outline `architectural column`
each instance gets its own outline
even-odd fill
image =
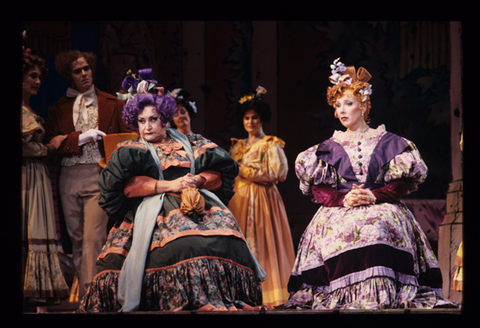
[[[444,297],[452,301],[462,301],[462,293],[452,289],[452,282],[456,267],[454,263],[459,245],[463,238],[463,172],[461,143],[462,133],[463,102],[462,95],[463,87],[462,83],[463,79],[463,71],[462,60],[463,56],[462,45],[462,27],[461,22],[450,22],[451,73],[450,99],[451,105],[451,155],[452,179],[446,197],[446,213],[443,221],[439,228],[439,242],[438,259],[443,278],[443,285],[442,289]]]

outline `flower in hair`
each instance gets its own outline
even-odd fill
[[[195,101],[189,101],[189,104],[192,109],[194,113],[197,113],[197,109]]]
[[[117,98],[120,99],[129,101],[137,95],[140,94],[148,93],[151,89],[161,85],[152,77],[152,69],[150,68],[139,70],[139,75],[135,74],[129,69],[125,78],[122,83],[122,88],[128,92],[126,93],[121,93],[117,92]]]
[[[169,92],[174,98],[183,99],[183,95],[179,95],[179,94],[182,89],[181,88],[177,88],[175,89],[170,92]]]
[[[246,95],[241,98],[240,97],[239,103],[242,104],[245,102],[254,100],[255,99],[260,97],[264,97],[262,96],[267,93],[267,89],[261,86],[258,86],[255,91],[255,93],[251,93]]]
[[[340,57],[335,60],[334,60],[333,64],[330,65],[330,67],[332,70],[332,75],[337,74],[335,73],[341,72],[342,74],[345,73],[346,69],[346,65],[339,61],[340,59]]]
[[[182,88],[177,88],[168,93],[171,95],[176,99],[183,100],[184,100],[184,96],[185,95],[181,94],[182,90]],[[196,101],[188,101],[188,104],[195,114],[197,113]],[[188,91],[186,97],[187,99],[188,97]]]
[[[241,98],[240,97],[239,103],[242,104],[247,101],[250,101],[254,99],[254,95],[252,94],[248,95],[247,95]]]
[[[339,56],[330,66],[332,75],[328,78],[332,84],[336,84],[345,83],[349,85],[351,84],[352,80],[352,78],[347,74],[346,73],[347,69],[346,65],[341,62],[340,63],[340,58]]]
[[[359,92],[363,94],[363,97],[362,102],[366,101],[367,97],[367,95],[371,95],[372,93],[372,85],[369,84],[369,86],[367,90],[363,89],[362,88]]]
[[[267,93],[267,91],[264,87],[260,86],[259,85],[256,89],[256,97],[262,96]]]

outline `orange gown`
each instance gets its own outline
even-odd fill
[[[229,203],[228,207],[238,222],[253,253],[266,273],[265,280],[262,284],[263,304],[267,306],[277,306],[286,302],[289,296],[287,286],[295,258],[291,232],[284,204],[276,184],[285,180],[288,172],[288,163],[283,149],[285,142],[279,138],[272,136],[265,136],[248,146],[245,139],[233,139],[230,154],[241,165],[234,187],[235,194]]]

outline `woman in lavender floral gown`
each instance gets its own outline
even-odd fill
[[[411,141],[386,131],[383,124],[374,129],[367,126],[370,107],[371,86],[368,82],[372,76],[361,66],[357,72],[353,66],[347,67],[337,59],[332,66],[332,75],[329,80],[335,85],[327,89],[328,103],[335,108],[335,115],[346,129],[345,133],[336,130],[331,138],[300,153],[296,159],[295,168],[302,193],[321,205],[301,237],[296,258],[289,282],[290,298],[284,307],[298,309],[373,309],[396,308],[428,308],[453,305],[442,298],[442,279],[437,260],[425,235],[413,215],[400,201],[401,197],[416,190],[426,178],[428,170],[417,148]]]

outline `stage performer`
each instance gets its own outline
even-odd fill
[[[123,110],[123,117],[126,123],[139,132],[140,141],[123,141],[117,145],[99,179],[101,191],[100,206],[117,221],[111,230],[97,262],[97,273],[80,305],[79,312],[110,312],[194,310],[203,311],[220,310],[257,309],[262,303],[261,286],[265,273],[253,256],[235,219],[226,206],[233,195],[234,178],[238,173],[238,166],[226,151],[207,139],[192,139],[167,125],[176,112],[176,101],[170,94],[164,96],[146,93],[137,95],[128,101]]]
[[[30,97],[36,95],[41,85],[41,80],[45,80],[48,69],[46,61],[40,57],[24,50],[23,54],[22,109],[22,190],[22,268],[23,278],[22,283],[25,306],[36,306],[37,312],[47,312],[47,306],[60,304],[60,300],[67,298],[69,294],[68,287],[62,272],[58,255],[55,216],[52,188],[46,161],[47,156],[59,147],[66,135],[54,137],[47,145],[43,143],[45,132],[45,122],[30,105]]]
[[[190,99],[190,93],[184,89],[178,88],[171,91],[172,96],[175,98],[177,105],[177,111],[174,116],[171,122],[171,126],[186,135],[191,134],[189,135],[195,134],[192,132],[191,123],[192,119],[194,119],[197,113],[197,108],[196,104],[194,100]]]
[[[80,300],[95,274],[95,262],[106,239],[108,216],[98,205],[98,199],[100,192],[98,185],[99,175],[102,169],[98,164],[102,157],[98,141],[106,134],[126,132],[133,132],[122,122],[121,115],[124,101],[102,91],[95,87],[93,82],[96,60],[95,53],[73,50],[60,53],[55,60],[55,68],[61,76],[71,84],[64,96],[49,108],[46,126],[46,142],[50,142],[56,135],[68,135],[54,155],[61,156],[59,180],[59,193],[67,230],[72,242],[72,254],[79,284],[78,296]]]
[[[380,309],[403,308],[429,308],[453,305],[442,297],[442,278],[437,260],[425,235],[412,213],[400,201],[401,197],[417,190],[419,184],[423,183],[427,176],[428,169],[417,148],[411,141],[387,131],[383,124],[374,129],[368,125],[371,102],[372,87],[368,82],[371,78],[370,73],[362,67],[357,70],[352,66],[347,67],[337,58],[331,66],[330,82],[335,85],[327,88],[327,99],[346,131],[335,131],[331,138],[300,153],[295,161],[295,171],[300,183],[300,189],[304,195],[313,197],[312,201],[321,205],[302,235],[289,283],[290,298],[285,308],[310,309]]]
[[[249,93],[239,100],[239,117],[243,119],[244,128],[248,133],[248,139],[232,139],[231,155],[239,164],[239,174],[235,181],[235,194],[230,203],[229,207],[239,224],[246,237],[248,243],[259,262],[266,272],[265,281],[262,285],[263,297],[263,304],[270,306],[280,306],[288,300],[287,284],[295,257],[293,244],[288,219],[282,198],[276,186],[278,182],[282,182],[287,178],[288,166],[287,159],[284,152],[284,141],[277,137],[264,135],[263,124],[269,121],[271,114],[270,105],[263,99],[267,89],[259,86],[255,92]]]

